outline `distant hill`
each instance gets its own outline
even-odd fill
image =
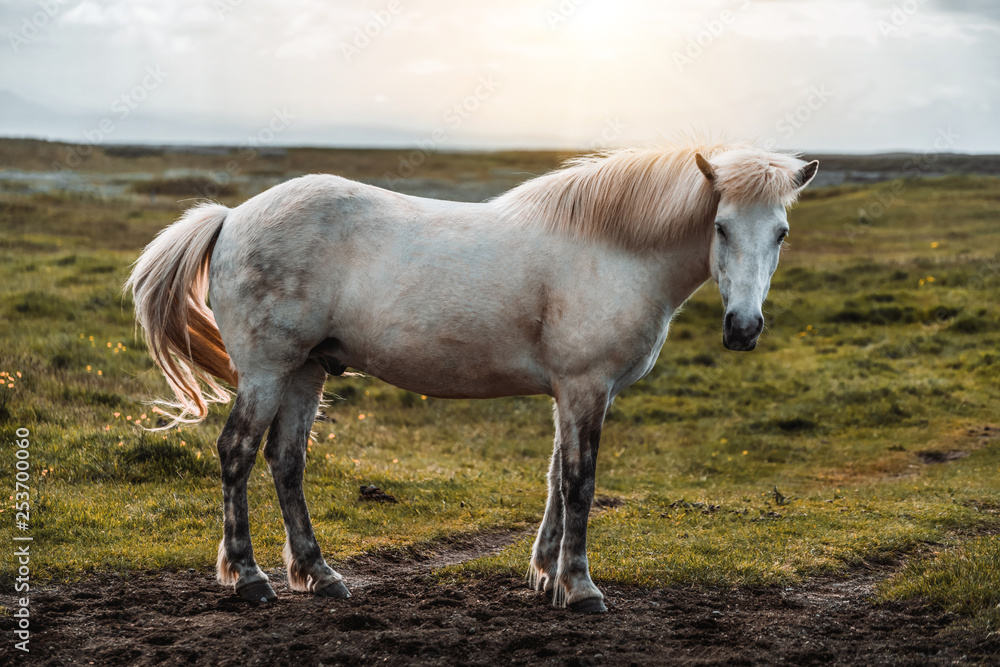
[[[535,175],[554,169],[574,153],[567,151],[498,151],[428,152],[412,148],[329,148],[269,146],[252,149],[224,145],[210,146],[129,144],[81,145],[32,139],[0,138],[0,187],[27,192],[74,188],[116,195],[141,183],[195,178],[248,196],[293,176],[310,173],[333,173],[397,190],[449,199],[479,201],[497,194]],[[815,182],[819,186],[877,182],[903,177],[930,177],[951,174],[975,174],[1000,176],[1000,155],[886,153],[875,155],[814,154],[805,157],[820,159],[821,166]]]
[[[1000,155],[975,155],[952,153],[927,154],[899,152],[867,155],[835,154],[808,154],[805,159],[819,159],[820,165],[816,185],[833,185],[852,182],[869,183],[904,177],[917,177],[940,176],[950,174],[974,174],[1000,176]]]

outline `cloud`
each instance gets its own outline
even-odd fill
[[[853,150],[920,147],[942,122],[963,126],[963,150],[1000,150],[1000,131],[991,117],[1000,102],[1000,3],[972,0],[772,0],[682,0],[665,4],[639,0],[555,0],[470,3],[448,0],[410,5],[408,0],[327,1],[229,0],[124,1],[67,0],[36,36],[0,61],[0,86],[25,99],[65,111],[105,113],[113,101],[138,83],[146,66],[164,67],[170,77],[143,102],[143,114],[205,120],[206,127],[258,123],[276,108],[287,107],[301,119],[300,126],[387,127],[386,136],[419,138],[440,124],[446,110],[473,93],[481,76],[495,77],[498,89],[448,137],[455,142],[586,146],[614,118],[624,126],[619,142],[637,143],[692,126],[726,131],[729,135],[774,135],[791,147]],[[818,86],[826,86],[833,95],[789,136],[775,127]],[[12,34],[39,6],[18,0],[0,6],[0,19]]]
[[[440,60],[426,59],[422,59],[417,61],[411,62],[403,66],[403,71],[414,74],[418,76],[432,74],[437,74],[449,71],[452,68]]]

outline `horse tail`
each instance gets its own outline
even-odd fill
[[[152,357],[163,373],[177,400],[158,402],[172,409],[175,414],[163,413],[174,419],[170,425],[199,422],[207,416],[209,402],[229,403],[231,393],[217,382],[217,378],[235,387],[238,383],[238,375],[226,350],[212,312],[207,305],[208,273],[212,249],[230,210],[224,206],[208,203],[189,209],[178,221],[161,231],[145,249],[135,263],[124,289],[133,291],[135,314]]]

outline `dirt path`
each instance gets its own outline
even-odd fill
[[[413,548],[402,551],[385,551],[359,557],[344,563],[339,563],[334,567],[349,583],[352,593],[402,578],[411,578],[427,575],[439,568],[495,554],[531,532],[529,531],[500,531],[478,535],[463,535],[432,545],[425,545],[419,549]],[[271,579],[279,581],[283,587],[286,583],[284,569],[267,573]]]
[[[857,571],[847,579],[815,579],[799,587],[722,590],[683,588],[652,589],[603,583],[609,609],[606,615],[585,617],[554,609],[519,578],[492,576],[459,585],[440,585],[431,574],[436,568],[495,553],[526,533],[510,531],[458,538],[415,550],[371,554],[338,566],[354,593],[350,600],[319,599],[288,591],[283,570],[269,572],[280,601],[271,605],[249,605],[215,582],[211,572],[138,572],[125,577],[100,573],[78,583],[53,586],[34,593],[31,604],[33,633],[29,658],[12,647],[13,618],[0,617],[0,664],[69,665],[503,665],[951,665],[1000,664],[1000,637],[975,636],[950,628],[955,618],[912,602],[875,607],[869,602],[874,585],[887,574],[886,570]],[[0,604],[10,607],[10,596],[0,596]]]

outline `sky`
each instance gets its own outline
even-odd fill
[[[725,139],[750,139],[768,147],[824,152],[940,151],[1000,153],[1000,2],[993,0],[542,0],[538,1],[398,0],[10,0],[0,3],[0,134],[108,144],[121,142],[370,146],[418,146],[430,149],[493,148],[598,148],[649,144],[687,131]]]

